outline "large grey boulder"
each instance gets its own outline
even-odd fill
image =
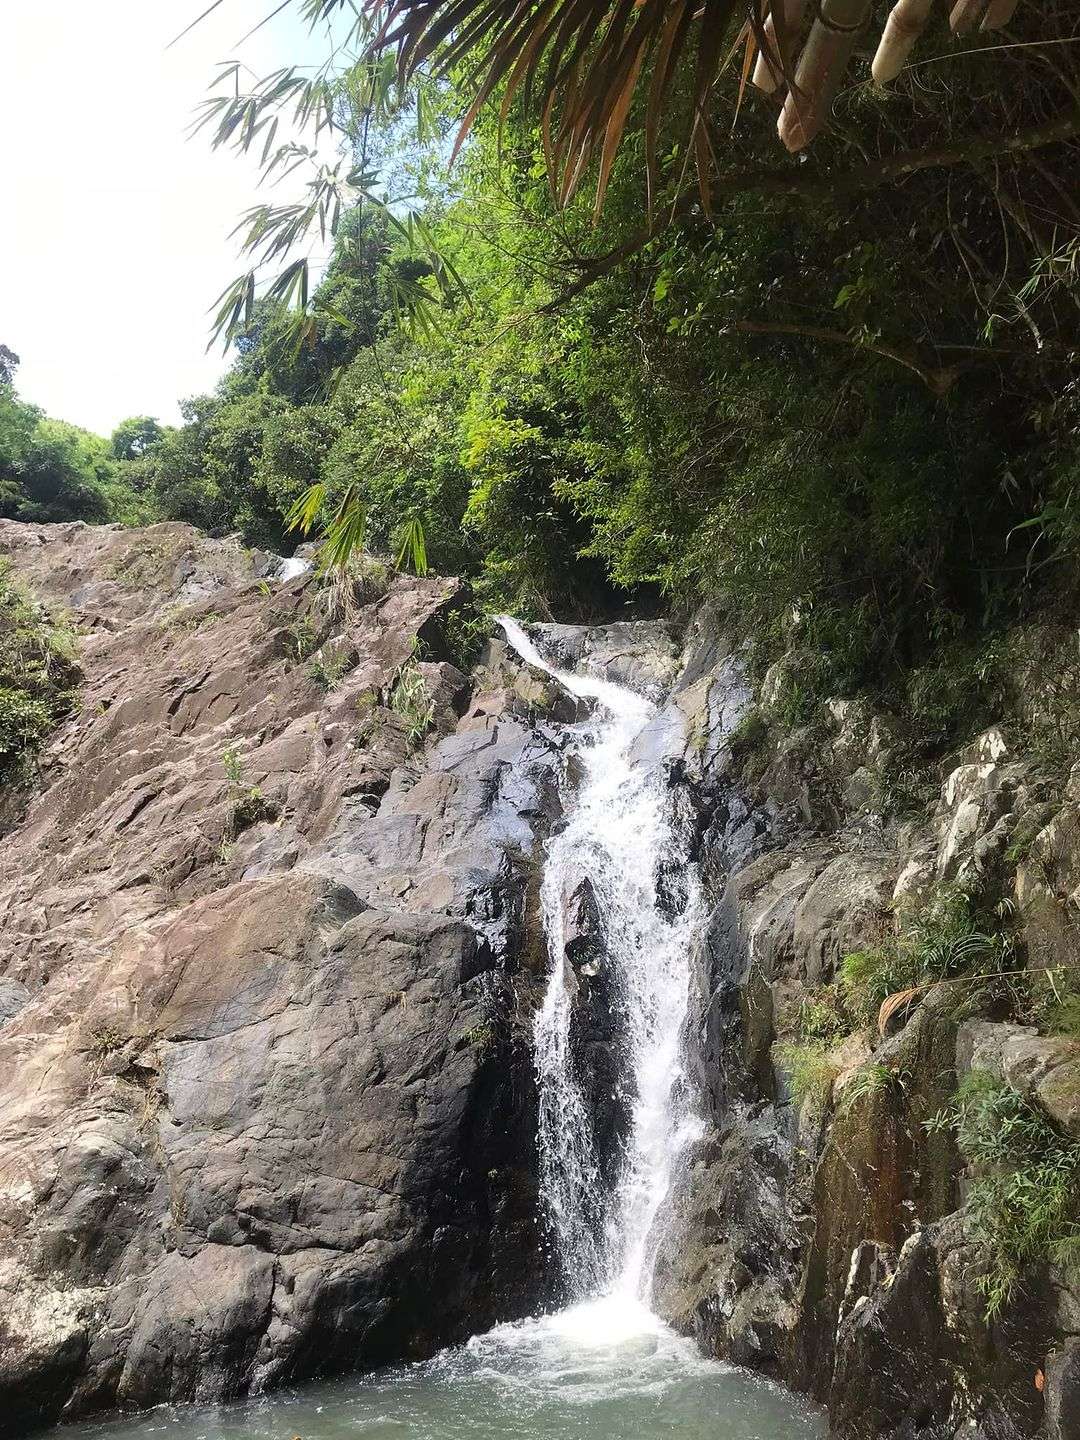
[[[82,705],[55,737],[37,795],[0,859],[0,1434],[99,1409],[218,1398],[330,1371],[422,1354],[536,1303],[546,1261],[537,1228],[533,1072],[519,1016],[544,965],[532,888],[541,838],[558,811],[559,737],[535,702],[517,695],[509,659],[477,686],[440,656],[441,615],[456,602],[456,581],[398,578],[347,615],[331,614],[313,577],[260,585],[257,557],[174,524],[143,531],[0,524],[0,548],[44,599],[68,605],[81,631]],[[411,708],[397,688],[403,673],[424,692]]]

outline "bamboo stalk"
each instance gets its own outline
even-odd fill
[[[800,56],[792,88],[789,92],[778,125],[778,134],[789,151],[798,151],[805,147],[821,129],[869,11],[869,0],[819,0],[818,11]]]
[[[894,79],[903,67],[916,42],[926,28],[932,10],[933,0],[898,0],[890,13],[872,64],[872,75],[876,83],[884,85]]]
[[[1009,24],[1018,6],[1018,0],[989,0],[986,11],[979,27],[981,31],[989,31],[1003,28]]]
[[[774,14],[771,10],[765,23],[764,34],[768,45],[763,45],[759,53],[752,77],[753,85],[767,95],[774,93],[782,82],[784,65],[790,66],[794,44],[806,10],[807,0],[779,0],[783,7],[785,47],[786,53],[782,52],[777,36]]]
[[[974,29],[986,4],[986,0],[957,0],[950,14],[950,28],[954,34],[964,33]]]

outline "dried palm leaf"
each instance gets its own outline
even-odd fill
[[[926,986],[916,986],[893,993],[884,1000],[879,1010],[878,1017],[878,1030],[880,1035],[884,1037],[889,1022],[898,1011],[906,1007]]]
[[[732,36],[745,25],[761,43],[766,0],[367,0],[366,8],[376,19],[375,49],[396,48],[399,74],[405,80],[423,64],[442,74],[468,62],[473,99],[459,129],[455,149],[463,143],[482,108],[502,86],[501,113],[504,119],[516,97],[540,110],[544,150],[556,192],[564,201],[574,190],[591,159],[599,159],[597,204],[601,203],[642,75],[649,74],[645,124],[650,190],[655,192],[656,150],[660,117],[672,112],[676,77],[690,74],[682,134],[702,154],[703,146],[696,138],[699,117],[708,115],[711,90],[726,62]]]

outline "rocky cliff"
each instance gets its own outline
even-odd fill
[[[714,905],[697,958],[697,1010],[689,1038],[710,1123],[682,1179],[658,1267],[656,1300],[667,1317],[712,1352],[774,1376],[826,1403],[835,1433],[865,1440],[1080,1436],[1080,1276],[1072,1259],[1080,1214],[1080,1040],[1043,1022],[1061,1008],[1045,1004],[1079,961],[1080,833],[1076,771],[1063,788],[1000,727],[945,761],[927,812],[892,819],[884,803],[896,723],[841,700],[831,705],[832,730],[792,736],[775,723],[784,664],[773,668],[758,696],[749,697],[715,618],[690,637],[686,675],[703,672],[683,702],[691,735],[683,776],[700,818],[701,854]],[[1020,681],[1032,705],[1055,672],[1045,665]],[[879,1024],[878,1001],[917,981],[921,984]],[[742,711],[742,724],[715,723],[723,705]],[[750,767],[739,759],[752,735],[757,752]]]
[[[136,532],[72,525],[39,528],[2,523],[0,550],[44,602],[65,607],[79,634],[80,706],[53,739],[36,795],[0,857],[0,1432],[107,1407],[221,1396],[358,1364],[427,1351],[536,1300],[544,1264],[535,1231],[533,1080],[518,1014],[539,952],[525,920],[539,837],[557,812],[558,737],[543,717],[544,687],[505,667],[468,679],[448,659],[457,583],[373,575],[347,605],[309,574],[281,584],[273,560],[171,523]]]
[[[100,1409],[227,1395],[431,1350],[554,1294],[537,1217],[531,1021],[547,959],[537,917],[539,857],[573,781],[562,751],[573,703],[494,640],[468,674],[459,668],[457,583],[372,573],[347,595],[307,574],[282,582],[275,560],[172,524],[143,530],[3,524],[0,551],[46,604],[65,607],[79,632],[80,703],[44,755],[39,785],[4,840],[0,875],[0,1433]],[[1029,1138],[1029,1177],[1058,1165],[1066,1195],[1080,1180],[1080,1041],[1051,1032],[1022,972],[1071,963],[1080,879],[1080,785],[1056,786],[1001,728],[946,763],[930,804],[899,821],[882,799],[897,746],[893,722],[837,700],[828,733],[784,733],[782,664],[755,695],[720,611],[705,608],[681,635],[664,623],[538,627],[551,658],[636,686],[662,703],[638,743],[640,763],[667,771],[709,895],[688,1038],[706,1125],[674,1194],[657,1263],[656,1303],[706,1348],[815,1395],[843,1437],[937,1440],[1080,1434],[1080,1289],[1068,1264],[1069,1202],[1010,1276],[984,1230],[1002,1221],[985,1198],[987,1178],[1011,1175],[1004,1150],[975,1154],[958,1090]],[[617,1043],[587,875],[566,898],[567,959],[576,974],[577,1041],[590,1055],[600,1130],[618,1147]],[[920,985],[880,1028],[876,1002],[912,980],[916,952]]]

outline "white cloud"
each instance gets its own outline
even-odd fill
[[[220,351],[206,355],[209,305],[238,271],[235,242],[226,239],[241,210],[255,199],[255,165],[230,153],[212,153],[204,135],[186,139],[187,126],[218,61],[234,58],[236,42],[273,7],[269,0],[229,0],[171,50],[166,44],[207,5],[204,0],[9,0],[0,7],[0,92],[4,96],[0,189],[5,214],[0,226],[0,340],[19,353],[18,392],[52,414],[106,434],[123,417],[144,412],[175,422],[179,398],[210,389],[225,367]],[[242,57],[258,71],[313,59],[321,49],[294,17],[284,14],[244,43]]]

